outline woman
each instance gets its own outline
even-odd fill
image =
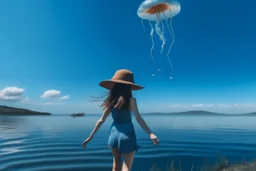
[[[132,95],[132,90],[139,90],[145,88],[134,83],[133,73],[128,70],[122,69],[117,71],[111,80],[106,80],[101,82],[100,86],[109,90],[109,94],[104,102],[101,106],[105,108],[100,119],[98,120],[94,129],[90,135],[81,145],[85,148],[88,143],[90,142],[97,131],[104,122],[110,113],[112,113],[113,122],[111,126],[110,131],[108,142],[108,147],[112,148],[113,160],[113,171],[130,171],[132,166],[135,151],[137,151],[138,147],[135,133],[133,123],[132,125],[131,112],[134,113],[136,120],[146,132],[151,140],[153,141],[154,145],[158,145],[159,141],[157,137],[150,130],[141,116],[137,107],[136,99]],[[124,162],[122,166],[121,160],[122,154],[124,158]]]

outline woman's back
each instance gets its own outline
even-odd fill
[[[140,147],[137,144],[136,137],[134,129],[132,122],[131,114],[130,110],[126,109],[114,109],[116,108],[112,109],[112,114],[113,122],[110,128],[110,132],[109,136],[108,145],[110,148],[116,148],[121,153],[128,153],[134,151],[138,151],[136,150]]]
[[[130,123],[132,122],[131,111],[128,109],[119,109],[113,108],[112,111],[112,115],[113,121],[121,124],[126,123]]]

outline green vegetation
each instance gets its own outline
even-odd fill
[[[51,113],[43,112],[34,111],[26,109],[20,108],[11,107],[2,105],[2,107],[0,104],[0,115],[51,115]]]
[[[229,164],[227,159],[223,157],[219,156],[221,155],[219,153],[218,156],[216,164],[212,166],[208,165],[205,159],[204,165],[200,167],[195,167],[192,165],[190,170],[188,171],[256,171],[256,162],[254,159],[253,161],[240,164],[233,164],[231,165]],[[150,171],[184,171],[186,170],[182,170],[181,163],[182,162],[178,161],[179,168],[175,167],[175,162],[173,159],[170,163],[168,162],[165,170],[161,170],[157,165],[155,162],[150,169]]]

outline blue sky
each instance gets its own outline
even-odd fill
[[[162,71],[154,77],[151,76],[154,69],[150,55],[151,42],[150,35],[150,28],[148,22],[144,21],[146,30],[144,31],[137,13],[138,7],[142,1],[117,1],[111,0],[107,1],[79,0],[74,1],[68,0],[25,0],[21,1],[13,0],[0,1],[0,57],[1,61],[0,74],[0,103],[20,107],[57,113],[69,113],[74,112],[99,113],[98,103],[89,103],[91,96],[99,96],[106,91],[97,85],[101,80],[111,78],[117,69],[125,68],[134,72],[136,82],[146,87],[143,91],[134,92],[134,96],[137,98],[141,112],[151,112],[158,111],[165,112],[201,109],[213,111],[235,113],[256,111],[256,69],[255,65],[256,61],[255,55],[256,25],[253,11],[256,3],[248,0],[242,1],[219,1],[197,1],[181,0],[181,11],[173,20],[173,27],[176,35],[176,39],[171,50],[171,58],[174,68],[174,76],[172,80],[168,79],[170,72],[170,68],[167,61],[166,53],[170,40],[166,31],[167,43],[163,54],[159,55],[161,43],[155,34],[155,48],[153,53]],[[43,95],[47,90],[53,90],[47,93]],[[8,98],[15,95],[15,98]],[[64,96],[63,100],[59,99]]]

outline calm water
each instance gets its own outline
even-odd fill
[[[95,171],[110,170],[112,163],[111,151],[106,146],[109,127],[112,121],[110,116],[85,150],[81,148],[81,143],[89,134],[93,128],[99,116],[88,116],[74,119],[69,116],[53,116],[0,116],[0,170],[3,171],[71,171],[76,170]],[[167,160],[180,160],[185,171],[190,169],[192,164],[197,165],[201,165],[206,158],[208,162],[214,164],[219,150],[223,156],[227,157],[230,163],[240,162],[251,159],[256,157],[256,117],[250,117],[192,116],[143,116],[150,127],[160,139],[160,145],[155,148],[144,131],[134,122],[139,145],[141,146],[140,151],[136,153],[132,171],[142,170],[148,171],[155,161],[157,162],[160,167],[165,168]]]

